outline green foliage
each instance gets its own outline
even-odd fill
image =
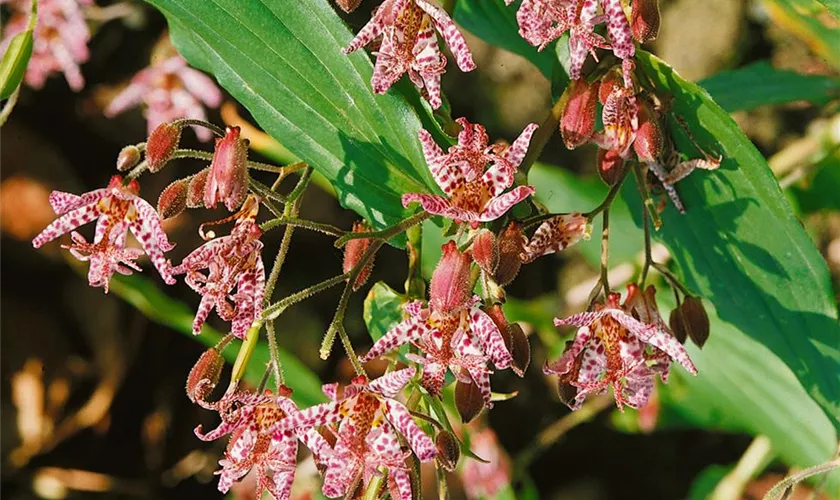
[[[764,0],[764,4],[773,20],[782,27],[807,43],[813,51],[835,67],[835,69],[840,69],[840,32],[837,28],[837,0],[774,0]],[[825,8],[829,6],[835,18],[831,17]]]
[[[834,154],[825,157],[812,167],[815,172],[813,178],[809,179],[804,187],[795,187],[791,188],[800,210],[806,214],[822,210],[840,210],[840,161],[840,155]]]
[[[187,305],[166,295],[151,280],[135,275],[129,276],[115,276],[111,282],[111,291],[124,300],[153,321],[193,337],[192,328],[194,313]],[[286,377],[290,380],[294,380],[294,392],[292,397],[299,406],[309,406],[323,402],[327,399],[321,392],[319,378],[295,356],[281,349],[280,357]],[[256,386],[263,377],[265,368],[270,360],[267,342],[260,342],[254,350],[251,361],[246,367],[245,380]],[[222,338],[223,334],[205,324],[201,334],[195,337],[198,341],[211,348]],[[236,359],[238,342],[234,342],[222,354],[230,364]]]
[[[30,17],[27,29],[15,35],[9,43],[0,61],[0,99],[7,99],[20,85],[24,77],[33,49],[33,33],[37,18],[37,0],[32,0]]]
[[[391,288],[383,282],[377,282],[370,290],[364,302],[364,310],[363,314],[364,320],[371,338],[375,342],[380,338],[397,323],[403,320],[402,311],[402,306],[405,300],[403,296]]]
[[[372,66],[368,56],[361,52],[346,56],[340,51],[353,37],[326,0],[298,0],[294,2],[274,2],[262,0],[149,0],[168,17],[174,43],[190,63],[215,75],[220,84],[250,111],[260,126],[298,157],[310,164],[334,185],[342,205],[362,215],[377,228],[384,227],[407,215],[399,200],[401,193],[428,191],[435,188],[425,163],[417,136],[422,120],[409,103],[422,110],[417,92],[406,81],[385,95],[374,96],[370,88]],[[430,129],[437,130],[427,114],[423,119]]]

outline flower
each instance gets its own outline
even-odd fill
[[[489,146],[485,127],[469,123],[464,117],[458,120],[464,129],[459,133],[458,144],[449,148],[448,153],[444,153],[427,131],[421,130],[419,134],[426,160],[437,183],[446,196],[418,193],[407,193],[402,196],[402,204],[407,207],[411,202],[419,202],[427,212],[453,219],[457,222],[468,221],[475,227],[481,222],[489,222],[502,216],[511,208],[535,192],[534,186],[519,186],[503,194],[514,182],[514,176],[527,151],[532,136],[538,125],[529,124],[511,146],[504,148],[497,145]]]
[[[621,0],[523,0],[517,14],[517,19],[520,29],[520,34],[527,42],[541,50],[569,30],[570,76],[573,80],[579,79],[586,56],[591,53],[596,60],[595,48],[611,49],[617,58],[624,59],[632,58],[635,52],[630,26],[621,4]],[[610,43],[595,32],[595,26],[603,22],[607,22],[607,32]],[[604,13],[598,15],[599,4]],[[508,6],[515,0],[506,0]]]
[[[666,383],[671,359],[675,360],[694,375],[697,371],[684,348],[667,329],[658,314],[644,313],[640,316],[651,323],[646,323],[631,316],[629,312],[639,313],[644,311],[630,293],[623,307],[619,303],[620,294],[610,293],[606,304],[597,305],[594,311],[576,314],[564,319],[555,318],[555,326],[574,325],[578,327],[574,341],[568,342],[565,351],[559,359],[543,368],[545,373],[558,375],[562,392],[570,391],[572,395],[566,403],[573,409],[578,409],[589,393],[603,393],[612,384],[617,405],[621,409],[626,405],[636,408],[644,406],[650,398],[656,372]]]
[[[37,23],[34,28],[32,53],[25,74],[25,83],[36,90],[43,87],[48,77],[57,72],[63,72],[66,80],[72,90],[77,91],[81,90],[85,83],[79,65],[87,61],[90,55],[87,45],[90,39],[90,32],[81,6],[92,4],[92,0],[42,0],[38,2]],[[28,28],[31,0],[12,0],[6,3],[13,11],[4,30],[4,36],[0,46],[0,53],[4,53],[13,37]]]
[[[332,498],[346,496],[348,486],[355,484],[360,476],[366,485],[378,471],[379,467],[387,467],[389,487],[393,497],[403,500],[411,499],[411,483],[405,460],[409,454],[401,450],[397,432],[403,436],[419,460],[425,462],[432,460],[437,452],[434,441],[420,429],[406,407],[394,398],[415,374],[415,368],[406,368],[386,374],[370,382],[364,377],[356,377],[339,398],[337,383],[323,386],[324,393],[333,401],[305,409],[294,415],[277,423],[275,427],[276,432],[327,426],[336,435],[336,443],[325,461],[326,468],[322,490],[325,496]]]
[[[296,469],[298,440],[302,441],[313,453],[317,460],[330,453],[329,444],[315,429],[276,431],[272,429],[276,423],[297,414],[299,410],[289,398],[291,391],[282,389],[276,397],[267,391],[263,394],[255,394],[235,392],[225,397],[213,406],[220,414],[222,421],[217,428],[204,434],[200,426],[195,429],[196,436],[203,441],[212,441],[229,434],[230,438],[224,458],[218,462],[222,468],[215,473],[220,475],[218,490],[225,494],[234,483],[249,473],[252,469],[258,472],[256,498],[261,498],[263,490],[267,490],[277,500],[289,499]]]
[[[462,294],[461,279],[453,276],[452,266],[464,269],[459,262],[465,255],[458,252],[454,242],[449,241],[444,247],[444,255],[432,278],[431,296],[428,308],[420,301],[413,301],[403,307],[408,318],[398,324],[381,337],[360,360],[365,362],[388,353],[407,343],[412,343],[419,348],[421,355],[410,354],[409,358],[423,365],[422,385],[433,394],[439,394],[444,384],[447,368],[462,382],[475,383],[480,390],[486,407],[491,407],[490,372],[486,364],[490,359],[499,370],[510,367],[512,359],[511,354],[505,346],[504,339],[493,319],[479,307],[479,298],[466,296],[461,304],[456,306],[452,299]],[[448,286],[435,287],[435,283],[445,282]],[[469,277],[469,266],[465,266],[465,275]]]
[[[214,307],[221,318],[232,322],[231,333],[238,338],[243,339],[254,320],[261,316],[265,282],[265,269],[261,258],[262,242],[258,240],[262,233],[255,220],[259,205],[251,197],[236,216],[235,226],[229,235],[213,239],[190,253],[180,265],[172,268],[172,275],[186,274],[185,281],[194,290],[202,296],[193,324],[193,333],[198,335],[208,315]],[[208,269],[206,276],[199,271]],[[234,301],[232,306],[228,299]]]
[[[226,127],[224,137],[215,139],[215,150],[206,182],[204,198],[204,204],[206,208],[214,208],[218,202],[223,202],[229,211],[233,211],[241,206],[247,195],[249,177],[247,160],[249,140],[240,138],[240,126]]]
[[[216,108],[221,104],[222,93],[211,79],[199,71],[189,67],[184,59],[178,55],[174,55],[159,62],[155,62],[135,75],[127,87],[113,99],[103,112],[110,118],[142,103],[146,106],[145,112],[149,134],[160,124],[183,118],[206,120],[206,114],[202,104],[210,108]],[[204,141],[210,140],[212,136],[211,130],[201,127],[194,127],[197,137]]]
[[[418,88],[423,89],[431,106],[436,109],[442,105],[440,93],[440,75],[445,72],[446,60],[438,49],[436,30],[440,32],[455,57],[457,64],[462,71],[468,72],[476,67],[466,43],[456,26],[443,9],[426,0],[385,0],[376,11],[371,19],[342,52],[349,54],[369,44],[381,36],[382,40],[376,56],[374,72],[371,82],[374,92],[378,94],[384,94],[404,73],[408,73],[411,80]]]
[[[466,460],[460,474],[467,498],[471,499],[492,498],[496,497],[500,490],[511,483],[512,469],[510,458],[501,445],[495,432],[490,427],[486,427],[469,433],[469,441],[471,449],[476,455],[481,457],[486,461]]]
[[[89,243],[79,234],[74,231],[72,235],[73,245],[67,247],[76,258],[92,263],[88,274],[90,286],[103,286],[107,292],[110,279],[115,271],[124,274],[131,274],[131,269],[139,270],[133,261],[142,253],[138,250],[125,248],[126,234],[129,229],[140,243],[142,248],[167,284],[175,284],[163,253],[175,248],[162,229],[160,217],[150,204],[138,196],[140,186],[135,179],[124,186],[122,176],[113,176],[107,187],[78,195],[54,190],[50,195],[49,201],[58,217],[33,239],[32,244],[36,248],[96,219],[97,221],[93,244]]]
[[[540,225],[520,255],[523,263],[530,263],[539,257],[564,250],[584,238],[588,239],[589,224],[587,218],[580,213],[571,213],[550,218]]]

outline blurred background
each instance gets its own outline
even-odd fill
[[[144,301],[114,288],[108,296],[86,284],[86,267],[70,261],[56,243],[34,252],[30,240],[54,218],[46,197],[54,189],[79,193],[106,185],[121,147],[144,141],[148,124],[138,107],[107,119],[102,112],[136,73],[149,65],[155,50],[167,36],[164,17],[142,2],[97,2],[84,8],[91,30],[90,58],[81,65],[85,87],[74,93],[60,74],[50,77],[40,91],[25,87],[1,135],[0,218],[2,241],[0,315],[2,395],[2,488],[5,498],[220,498],[213,473],[225,443],[202,443],[192,435],[196,424],[214,425],[213,416],[189,402],[183,390],[187,373],[206,347],[184,332],[161,324],[148,312],[172,306],[148,301],[144,313],[134,306]],[[478,455],[499,457],[496,466],[470,478],[490,484],[494,477],[546,499],[704,498],[756,442],[749,434],[696,427],[670,414],[667,405],[619,414],[611,404],[595,403],[590,414],[573,421],[557,397],[553,381],[541,375],[541,365],[550,354],[536,324],[581,307],[597,272],[581,248],[527,265],[508,290],[514,319],[525,321],[533,349],[532,364],[525,380],[503,372],[493,379],[498,392],[520,392],[516,398],[499,404],[471,430],[493,429],[476,442]],[[820,45],[798,21],[771,1],[711,0],[662,0],[662,31],[650,48],[689,80],[701,80],[720,71],[763,61],[805,74],[837,76],[837,66]],[[836,146],[840,141],[836,87],[832,104],[795,103],[734,113],[735,119],[769,161],[804,224],[829,263],[836,290],[840,280],[840,163]],[[528,122],[542,122],[551,104],[550,82],[526,60],[467,35],[480,71],[465,74],[449,70],[443,84],[455,117],[464,116],[487,127],[491,137],[513,140]],[[281,343],[324,381],[348,381],[353,369],[336,355],[321,362],[317,350],[340,293],[333,289],[291,308],[277,324]],[[340,272],[342,255],[325,236],[298,229],[276,293],[280,297]],[[314,185],[304,199],[301,216],[349,229],[357,216],[341,208],[330,193]],[[595,147],[568,152],[556,136],[540,159],[590,182],[595,170]],[[214,214],[188,211],[165,225],[178,247],[171,254],[176,261],[201,242],[195,228]],[[389,248],[379,253],[370,283],[381,281],[402,291],[406,265],[405,253]],[[199,161],[178,161],[159,174],[144,178],[141,195],[153,203],[167,183],[203,168]],[[758,498],[789,469],[771,457],[769,467],[756,478],[746,478],[742,498]],[[346,324],[360,352],[370,343],[363,317],[364,291],[354,296]],[[221,109],[208,109],[210,121],[238,123],[249,115],[226,96]],[[194,309],[199,298],[182,283],[169,287],[154,280],[167,297]],[[638,247],[617,251],[613,281],[617,284],[633,275],[621,261],[635,261]],[[366,21],[375,2],[369,0],[347,20],[355,31]],[[184,135],[184,147],[212,149],[188,131]],[[546,427],[556,434],[544,449],[533,443]],[[267,156],[252,154],[259,161],[281,160],[285,153],[269,146]],[[280,230],[263,237],[267,250],[279,247]],[[298,498],[308,498],[303,471],[296,489]],[[481,493],[454,485],[454,498]],[[144,278],[155,278],[148,262],[141,262]],[[827,16],[817,21],[837,31],[836,21]],[[253,492],[247,487],[230,495],[245,499]],[[808,487],[802,487],[795,498],[812,498]],[[529,465],[521,475],[512,470],[514,463]],[[13,11],[5,4],[2,19],[7,24]],[[221,329],[225,325],[211,315],[210,324]]]

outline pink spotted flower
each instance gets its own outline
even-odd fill
[[[596,48],[611,49],[618,59],[630,59],[635,53],[635,46],[632,39],[630,26],[621,4],[621,0],[523,0],[516,15],[520,30],[520,35],[532,45],[541,50],[566,32],[570,33],[569,42],[570,60],[570,77],[575,80],[580,78],[583,65],[588,54],[592,54],[597,61]],[[609,42],[595,32],[595,26],[606,22]],[[506,4],[510,5],[515,0],[506,0]]]
[[[366,355],[361,358],[363,362],[379,357],[409,343],[415,345],[421,354],[410,354],[409,358],[423,366],[422,384],[432,394],[439,395],[443,387],[447,370],[453,373],[459,381],[470,384],[476,384],[482,396],[486,407],[491,407],[490,370],[487,365],[491,360],[497,369],[505,369],[511,366],[512,356],[505,344],[503,336],[493,319],[479,307],[480,300],[470,294],[470,254],[458,252],[453,240],[443,246],[443,256],[431,280],[429,305],[425,307],[422,301],[409,302],[404,308],[407,319],[399,323],[377,341]]]
[[[261,255],[263,245],[259,238],[262,232],[255,221],[258,205],[251,197],[239,213],[233,229],[229,235],[212,239],[188,255],[181,264],[172,268],[172,275],[186,274],[185,280],[190,287],[202,296],[193,324],[193,334],[198,334],[213,307],[221,318],[232,323],[231,333],[238,338],[244,338],[253,321],[261,315],[265,284],[265,270]]]
[[[411,452],[401,449],[399,435],[403,437],[419,460],[425,462],[432,460],[437,452],[434,442],[415,422],[409,410],[394,398],[415,374],[415,368],[406,368],[392,372],[372,381],[357,376],[339,397],[337,384],[324,385],[323,391],[332,401],[302,410],[296,415],[281,421],[275,426],[276,432],[282,432],[326,426],[337,438],[332,451],[323,462],[326,466],[322,491],[324,495],[331,498],[352,496],[353,491],[348,491],[348,487],[361,483],[365,487],[373,477],[379,474],[379,467],[388,468],[388,486],[392,497],[401,500],[410,500],[412,496],[410,475],[405,461]]]
[[[507,148],[488,144],[488,137],[483,126],[470,123],[461,117],[457,122],[463,126],[458,138],[458,144],[449,148],[445,154],[427,131],[421,130],[419,135],[425,157],[435,181],[445,194],[444,196],[420,193],[407,193],[402,196],[402,203],[406,207],[413,202],[419,202],[425,211],[461,222],[468,221],[476,228],[479,223],[492,221],[502,216],[511,208],[535,192],[534,186],[519,186],[504,192],[514,184],[514,176],[527,151],[531,138],[538,127],[535,123],[528,125],[517,139]]]
[[[376,62],[371,83],[375,93],[383,95],[403,74],[408,73],[413,83],[422,90],[432,107],[438,109],[441,105],[440,79],[445,70],[446,61],[438,46],[436,30],[441,34],[452,52],[460,69],[467,72],[476,68],[466,42],[453,22],[443,9],[426,0],[385,0],[378,8],[370,20],[344,50],[345,55],[351,53],[381,37],[381,43],[376,53]]]
[[[317,461],[330,452],[329,444],[315,429],[274,431],[273,427],[282,420],[298,414],[299,410],[289,398],[290,391],[286,390],[275,396],[269,392],[258,394],[233,392],[211,407],[220,413],[222,421],[216,429],[206,433],[202,432],[201,426],[195,429],[196,436],[205,441],[213,441],[230,434],[230,439],[223,459],[219,462],[221,469],[215,473],[220,476],[218,490],[225,494],[238,481],[252,471],[257,474],[255,498],[262,498],[262,491],[268,491],[275,500],[284,500],[290,498],[297,462],[298,440],[302,441],[313,453]]]
[[[542,256],[561,251],[578,242],[582,239],[588,239],[589,223],[586,217],[580,213],[571,213],[552,217],[541,224],[528,242],[520,256],[523,263],[528,263]]]
[[[87,45],[90,39],[90,34],[82,7],[92,4],[92,0],[40,0],[37,6],[37,22],[34,32],[32,54],[25,73],[25,82],[30,88],[39,89],[43,87],[48,77],[59,72],[63,73],[70,88],[75,91],[81,90],[85,83],[79,65],[87,61],[90,57]],[[5,53],[9,43],[14,36],[28,28],[31,0],[9,0],[0,2],[9,6],[12,12],[4,29],[3,39],[0,43],[0,53]]]
[[[179,55],[173,55],[142,70],[134,76],[128,86],[111,101],[103,113],[109,118],[141,104],[145,105],[145,114],[147,121],[149,135],[158,125],[182,118],[206,120],[204,107],[215,108],[221,104],[222,93],[213,81],[208,76],[188,66],[186,61]],[[200,140],[206,141],[212,139],[212,131],[203,127],[193,127]]]
[[[163,253],[175,248],[162,229],[160,217],[150,204],[138,196],[140,186],[135,179],[124,186],[122,177],[114,176],[107,187],[78,195],[54,190],[49,198],[52,208],[59,217],[32,240],[35,249],[71,231],[73,244],[67,247],[77,259],[90,262],[89,279],[90,286],[103,287],[107,293],[110,280],[114,272],[130,275],[132,270],[140,270],[133,261],[145,251],[167,284],[175,283]],[[75,229],[97,219],[93,243],[89,243]],[[141,244],[142,250],[125,247],[129,230]]]
[[[655,373],[659,373],[663,381],[667,382],[669,366],[672,359],[680,364],[694,375],[697,371],[684,348],[657,316],[641,314],[632,288],[623,306],[619,304],[620,294],[610,293],[606,304],[597,305],[594,311],[576,314],[564,319],[555,318],[556,326],[573,325],[579,327],[574,340],[567,343],[566,349],[560,358],[543,369],[546,374],[558,375],[561,396],[572,409],[578,409],[588,395],[604,393],[612,386],[617,405],[621,409],[625,405],[638,409],[647,403],[653,390]]]

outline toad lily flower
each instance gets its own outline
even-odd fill
[[[167,262],[163,254],[173,248],[162,228],[160,218],[154,208],[139,196],[139,185],[135,179],[124,187],[122,176],[113,176],[108,187],[78,195],[57,191],[51,193],[49,201],[58,218],[33,239],[32,243],[35,249],[73,230],[72,239],[74,244],[68,247],[73,255],[82,261],[90,261],[89,282],[91,286],[103,286],[107,292],[110,279],[115,271],[124,274],[131,274],[131,269],[139,270],[133,261],[143,252],[125,247],[127,231],[131,231],[167,284],[174,284]],[[89,243],[73,229],[98,219],[93,243]]]
[[[535,192],[534,186],[519,186],[507,192],[503,192],[513,185],[516,170],[523,160],[534,132],[539,127],[535,124],[528,125],[519,137],[506,149],[497,145],[489,146],[486,132],[482,126],[469,123],[465,118],[457,120],[464,128],[459,135],[458,144],[444,153],[427,131],[421,130],[419,134],[426,160],[437,183],[446,196],[417,193],[407,193],[402,196],[402,203],[406,207],[413,202],[419,202],[427,212],[449,218],[458,222],[469,221],[475,228],[480,223],[494,220],[502,216],[511,208]]]
[[[371,84],[375,93],[383,94],[406,72],[418,88],[425,90],[426,98],[434,109],[441,107],[440,79],[446,65],[446,60],[438,48],[436,30],[440,32],[453,54],[460,69],[467,72],[476,68],[466,43],[456,26],[443,9],[426,0],[385,0],[376,11],[373,17],[344,50],[345,55],[351,53],[369,44],[381,35],[382,39],[378,52]]]
[[[219,463],[222,468],[215,473],[220,475],[218,489],[223,493],[253,469],[258,475],[255,498],[261,498],[263,490],[267,490],[276,500],[284,500],[290,497],[297,462],[298,440],[302,441],[313,453],[317,461],[330,453],[329,444],[315,429],[277,432],[271,430],[276,423],[300,412],[289,397],[291,391],[286,390],[276,397],[270,393],[260,394],[235,393],[222,399],[217,405],[222,421],[217,428],[205,434],[201,432],[201,426],[195,429],[196,436],[205,441],[212,441],[227,435],[231,436],[224,458]]]
[[[202,296],[193,324],[193,334],[199,334],[203,325],[214,306],[221,319],[232,322],[231,333],[242,340],[254,321],[261,315],[265,284],[265,269],[261,258],[262,242],[258,240],[262,233],[255,220],[259,205],[254,198],[249,198],[239,213],[231,217],[238,218],[231,234],[211,240],[189,254],[180,265],[172,268],[172,275],[186,274],[186,283]],[[206,275],[199,271],[208,270]],[[228,299],[234,301],[232,306]],[[234,287],[237,293],[232,294]]]
[[[523,263],[529,263],[539,257],[561,251],[578,242],[582,239],[588,239],[590,228],[588,219],[580,213],[570,213],[572,214],[559,215],[547,220],[540,225],[524,249],[520,257]]]
[[[81,6],[92,4],[92,0],[41,0],[38,4],[37,22],[34,32],[34,39],[32,53],[25,75],[25,83],[36,90],[43,87],[48,77],[57,72],[63,72],[66,80],[72,90],[79,91],[84,87],[84,80],[79,65],[89,60],[89,51],[87,44],[90,39],[90,32]],[[10,6],[12,13],[4,30],[3,40],[0,44],[0,53],[5,53],[9,43],[14,36],[27,29],[29,21],[30,0],[0,1]]]
[[[371,349],[361,360],[365,362],[388,353],[407,343],[412,343],[420,349],[421,355],[410,355],[411,359],[423,365],[422,385],[431,393],[437,395],[442,391],[447,368],[460,380],[466,383],[475,383],[482,395],[486,407],[491,407],[490,371],[486,363],[491,360],[498,369],[505,369],[511,366],[512,357],[505,345],[503,336],[496,324],[489,315],[479,308],[479,298],[469,296],[470,257],[468,253],[460,254],[453,240],[442,247],[444,254],[432,278],[430,289],[430,307],[424,307],[421,301],[410,302],[404,308],[408,318],[394,327],[376,342]]]
[[[574,341],[569,341],[562,356],[555,362],[544,367],[544,373],[559,375],[561,395],[572,409],[578,409],[588,394],[605,392],[612,385],[617,405],[621,410],[625,404],[634,408],[643,407],[647,402],[653,389],[654,375],[658,372],[663,381],[667,382],[668,368],[672,358],[694,375],[697,371],[684,348],[659,319],[648,325],[630,315],[619,303],[619,294],[611,292],[605,305],[598,306],[595,311],[576,314],[564,319],[555,319],[556,326],[573,325],[578,327]],[[641,316],[650,320],[651,316]]]
[[[327,457],[323,488],[324,495],[331,498],[348,495],[348,487],[358,483],[360,477],[367,483],[376,473],[380,465],[388,468],[389,486],[393,496],[402,500],[411,500],[410,478],[404,461],[408,454],[402,452],[396,432],[402,434],[419,460],[425,462],[432,460],[437,452],[434,441],[420,429],[406,407],[394,398],[415,374],[415,368],[407,368],[384,375],[373,382],[361,377],[356,377],[339,398],[337,383],[323,386],[324,393],[333,401],[305,409],[295,415],[281,421],[274,427],[277,432],[302,429],[311,429],[321,425],[329,426],[336,436],[333,452]],[[331,424],[338,424],[336,429]]]
[[[149,135],[161,124],[184,118],[206,120],[206,114],[202,104],[210,108],[219,107],[223,94],[211,79],[199,71],[189,67],[184,59],[179,55],[174,55],[160,62],[155,63],[137,73],[126,88],[114,98],[104,111],[106,117],[113,117],[132,107],[144,104]],[[212,139],[212,131],[203,127],[193,127],[199,140],[206,141]]]

